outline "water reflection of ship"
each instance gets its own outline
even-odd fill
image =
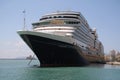
[[[92,30],[89,26],[86,19],[82,16],[82,14],[78,12],[69,11],[66,11],[62,12],[57,12],[43,16],[39,21],[32,24],[33,26],[33,30],[31,31],[18,31],[18,33],[21,37],[33,51],[35,53],[39,60],[41,64],[41,66],[81,66],[89,64],[91,62],[103,63],[104,61],[104,52],[102,43],[98,40],[98,36],[97,35],[96,30]],[[31,57],[32,56],[28,57],[31,58]]]

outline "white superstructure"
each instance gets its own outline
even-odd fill
[[[74,44],[86,50],[89,50],[89,53],[97,54],[102,53],[104,53],[102,43],[98,40],[98,36],[97,35],[96,30],[92,30],[89,26],[86,19],[82,16],[82,14],[78,12],[68,11],[60,11],[62,12],[57,12],[43,16],[40,20],[41,21],[32,24],[33,26],[33,31],[45,33],[54,35],[63,36],[67,38],[69,37],[73,44]]]

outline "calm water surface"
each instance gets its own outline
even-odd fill
[[[33,62],[29,65],[27,65],[29,62],[29,60],[0,60],[0,80],[120,80],[120,66],[103,65],[95,65],[95,64],[85,67],[63,67],[47,68],[38,68],[32,65],[39,65],[39,62],[37,60],[31,61]]]

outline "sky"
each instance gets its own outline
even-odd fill
[[[105,54],[108,54],[110,50],[114,49],[115,50],[120,51],[120,9],[120,0],[0,0],[0,58],[12,58],[25,57],[30,55],[34,55],[34,54],[30,49],[22,40],[17,33],[17,31],[23,29],[23,24],[24,26],[23,19],[23,12],[25,9],[26,13],[26,28],[31,31],[32,27],[31,23],[36,22],[40,19],[42,15],[47,14],[52,12],[61,11],[74,11],[81,12],[82,14],[86,19],[91,28],[96,28],[97,30],[98,35],[99,39],[103,44],[104,46],[104,50]]]

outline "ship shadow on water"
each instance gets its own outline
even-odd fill
[[[76,68],[80,67],[83,68],[81,67],[94,68],[103,68],[112,67],[116,67],[112,65],[113,66],[109,65],[103,64],[92,63],[92,64],[81,66],[59,66],[55,67],[57,66],[53,67],[55,66],[49,67],[42,67],[39,65],[38,64],[34,65],[31,65],[28,67],[33,68],[60,68],[65,67],[63,68],[75,67],[73,68],[77,67]],[[120,67],[120,66],[119,65],[119,67]]]
[[[105,64],[104,64],[93,63],[89,65],[86,67],[95,68],[104,68],[105,66]]]
[[[39,61],[40,60],[34,60],[30,62],[32,63],[28,65],[28,67],[33,68],[67,68],[71,67],[76,68],[107,68],[105,69],[113,68],[117,68],[115,67],[120,68],[120,66],[116,65],[118,66],[114,65],[110,65],[103,63],[105,64],[97,63],[91,63],[87,65],[77,66],[53,66],[47,67],[49,66],[45,67],[41,67]],[[29,61],[28,62],[29,64]]]
[[[52,67],[54,66],[48,67],[41,67],[40,64],[36,64],[38,63],[29,65],[30,68],[71,68],[69,67],[74,68],[93,68],[106,69],[120,69],[120,65],[116,65],[102,64],[96,63],[92,63],[88,65],[82,66],[62,66]]]
[[[74,67],[79,68],[79,67],[82,68],[82,67],[89,68],[105,68],[109,67],[107,68],[111,67],[115,67],[115,65],[102,64],[98,63],[91,63],[87,65],[75,66],[51,66],[47,67],[49,66],[43,67],[41,67],[41,66],[38,60],[34,60],[30,62],[32,63],[27,66],[31,68],[60,68],[65,67],[63,68],[72,67],[76,68]],[[119,65],[119,67],[120,67],[120,66]]]

